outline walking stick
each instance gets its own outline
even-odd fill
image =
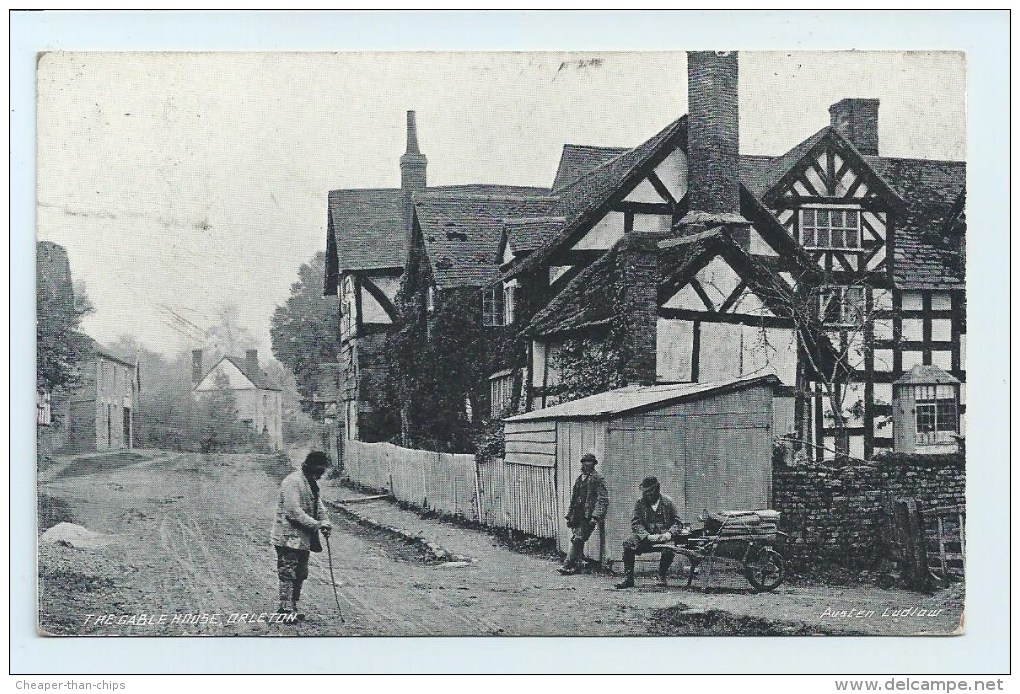
[[[338,597],[338,592],[333,569],[329,536],[324,534],[326,542],[328,560],[330,577],[336,604],[341,623],[345,623]]]

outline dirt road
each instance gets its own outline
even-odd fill
[[[40,625],[45,633],[101,635],[469,635],[640,635],[663,633],[659,610],[678,606],[698,615],[712,610],[794,624],[807,624],[817,631],[868,633],[951,633],[959,623],[962,601],[874,589],[783,585],[775,594],[753,595],[741,578],[721,576],[697,590],[657,589],[648,582],[636,591],[614,591],[607,576],[559,577],[552,558],[513,553],[483,533],[423,519],[379,501],[371,513],[411,526],[452,551],[473,558],[469,564],[428,562],[421,548],[334,515],[333,559],[345,623],[338,618],[324,553],[313,555],[301,607],[310,617],[301,625],[267,622],[276,604],[275,559],[267,540],[279,483],[289,466],[268,456],[143,453],[121,465],[66,461],[40,473],[40,490],[89,530],[112,535],[112,543],[91,550],[48,544],[40,545]],[[932,618],[882,614],[914,605],[942,611]],[[871,617],[846,617],[842,610],[873,610]],[[349,494],[325,484],[326,499]]]

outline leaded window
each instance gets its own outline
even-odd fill
[[[800,229],[802,247],[813,249],[845,249],[856,250],[861,248],[860,211],[856,209],[840,208],[807,208],[801,210]]]

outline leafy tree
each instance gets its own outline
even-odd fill
[[[86,354],[87,342],[78,331],[82,318],[95,311],[82,286],[76,295],[71,280],[70,267],[64,249],[56,244],[40,243],[37,257],[37,389],[51,392],[61,387],[73,385],[77,380],[75,366]]]
[[[225,373],[219,371],[214,378],[214,388],[202,395],[199,405],[196,409],[197,418],[196,425],[200,448],[203,452],[236,450],[258,437],[238,418],[238,412],[236,398]]]
[[[270,332],[274,356],[295,374],[298,391],[307,399],[314,390],[315,369],[319,364],[337,362],[340,351],[339,330],[339,305],[337,296],[323,296],[322,290],[325,272],[325,253],[319,252],[309,262],[302,265],[298,271],[298,279],[291,287],[291,294],[285,304],[277,307],[272,317]]]

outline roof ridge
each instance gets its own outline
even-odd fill
[[[503,217],[502,219],[504,223],[513,224],[537,223],[551,221],[561,221],[565,220],[565,217],[556,215],[538,215],[533,217]]]
[[[464,193],[458,193],[453,191],[445,192],[434,192],[427,190],[421,193],[414,193],[413,197],[415,201],[427,201],[431,199],[441,200],[520,200],[524,201],[539,200],[557,200],[560,196],[550,195],[526,195],[506,193],[502,194]]]
[[[634,148],[630,147],[630,148],[622,146],[614,146],[594,145],[582,144],[564,143],[563,147],[566,148],[570,147],[577,149],[604,150],[621,150],[625,151]]]
[[[945,164],[950,164],[967,165],[967,160],[943,159],[936,159],[916,157],[896,157],[880,155],[861,155],[867,160],[874,159],[888,161],[900,161],[919,162]]]

